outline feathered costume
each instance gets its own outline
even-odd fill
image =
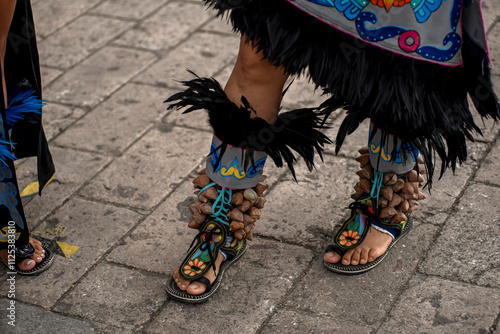
[[[227,252],[224,246],[209,247],[225,238],[252,239],[240,201],[238,205],[230,190],[257,189],[266,153],[280,167],[285,160],[293,174],[294,151],[302,157],[311,169],[315,152],[321,156],[323,145],[330,142],[319,130],[330,113],[341,107],[348,111],[337,135],[335,151],[339,151],[346,136],[351,133],[367,118],[371,119],[368,147],[361,149],[359,178],[351,207],[352,213],[335,237],[335,244],[327,249],[341,255],[362,242],[371,226],[392,236],[393,241],[387,251],[375,261],[358,266],[324,263],[329,270],[345,274],[366,272],[383,260],[392,246],[411,230],[412,224],[409,214],[418,208],[418,200],[426,198],[421,191],[426,173],[430,189],[437,154],[442,161],[441,174],[449,167],[453,169],[467,157],[466,139],[473,140],[473,132],[481,133],[473,120],[467,98],[471,98],[481,116],[500,119],[500,106],[492,88],[490,66],[479,1],[444,0],[205,0],[206,4],[218,11],[219,16],[228,16],[235,31],[240,33],[273,65],[283,67],[289,75],[306,74],[331,97],[317,108],[295,110],[279,115],[277,123],[271,126],[259,118],[251,119],[251,102],[242,97],[241,108],[229,100],[216,80],[198,77],[183,83],[188,89],[172,96],[167,102],[178,101],[171,108],[191,107],[184,112],[207,109],[214,135],[207,167],[194,182],[199,191],[199,198],[191,208],[193,216],[189,226],[200,230],[196,244],[180,267],[180,275],[185,279],[208,284],[207,292],[201,296],[192,296],[178,289],[173,281],[166,289],[170,296],[183,301],[196,302],[206,300],[214,291],[203,277],[220,251]],[[232,210],[236,206],[226,217],[220,217],[219,213]],[[227,263],[240,256],[235,251]],[[216,202],[207,205],[208,197]]]
[[[7,249],[10,234],[14,236],[16,248],[16,254],[21,255],[23,247],[29,247],[29,232],[22,205],[13,160],[26,157],[34,156],[38,157],[38,175],[40,192],[55,171],[51,156],[41,122],[41,111],[43,104],[41,100],[41,85],[38,55],[31,6],[29,0],[18,0],[16,6],[13,19],[11,24],[4,63],[8,99],[8,108],[4,107],[3,87],[0,81],[0,199],[0,249]],[[40,271],[38,264],[35,270]]]

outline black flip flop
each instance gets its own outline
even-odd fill
[[[413,227],[413,223],[412,219],[408,216],[408,220],[405,225],[404,228],[399,235],[395,237],[384,253],[372,262],[367,263],[362,265],[343,265],[340,260],[338,263],[330,263],[323,261],[324,266],[330,271],[340,274],[349,275],[354,275],[364,273],[374,268],[378,265],[385,259],[389,252],[397,243],[400,240],[404,237],[410,232]],[[342,257],[346,251],[341,249],[335,245],[329,245],[326,251],[332,251],[338,254]]]
[[[199,295],[191,295],[186,292],[179,289],[174,279],[172,278],[166,288],[166,291],[170,298],[179,301],[189,303],[199,303],[207,301],[219,288],[221,284],[225,271],[233,264],[235,263],[243,256],[247,249],[246,242],[241,250],[231,259],[223,261],[219,269],[219,271],[215,281],[211,285],[209,280],[204,277],[199,278],[194,282],[199,282],[207,285],[207,290],[203,294]]]

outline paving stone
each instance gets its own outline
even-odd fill
[[[209,23],[202,27],[202,31],[211,32],[216,32],[226,34],[236,34],[232,32],[232,26],[228,21],[226,18],[215,18],[215,19],[209,22]],[[215,11],[208,10],[211,11],[212,15],[216,15]]]
[[[151,0],[147,1],[139,0],[108,0],[103,2],[91,11],[93,13],[124,18],[136,19],[140,19],[146,16],[159,8],[169,0]]]
[[[35,196],[32,201],[25,206],[25,213],[28,221],[35,223],[43,219],[56,208],[60,206],[66,200],[84,183],[96,175],[111,159],[100,155],[77,151],[70,149],[64,149],[53,146],[51,151],[56,169],[55,175],[56,179],[45,188],[41,196]],[[17,170],[17,172],[20,190],[29,184],[37,180],[37,172],[36,159],[30,159]]]
[[[186,41],[164,56],[164,58],[148,68],[145,72],[137,77],[134,81],[163,86],[176,87],[176,88],[183,87],[176,81],[181,80],[189,80],[194,77],[186,72],[186,66],[200,76],[212,76],[229,64],[235,59],[238,51],[239,39],[234,36],[223,36],[204,33],[199,33],[192,36]]]
[[[137,27],[127,32],[114,43],[121,45],[135,47],[153,50],[169,49],[180,42],[202,25],[213,17],[211,12],[206,10],[203,3],[171,2],[145,20]]]
[[[483,17],[486,31],[488,31],[494,24],[496,20],[500,15],[500,4],[498,1],[492,0],[483,0],[481,6],[482,4],[483,13]],[[489,35],[488,38],[492,38]],[[490,40],[490,44],[492,44],[491,42]]]
[[[358,325],[372,325],[380,321],[391,308],[400,290],[404,288],[411,277],[416,267],[437,231],[435,226],[416,223],[412,232],[395,246],[387,257],[377,268],[361,275],[348,276],[331,273],[324,268],[321,257],[316,261],[303,279],[297,285],[285,304],[287,308],[295,308],[299,310],[305,310],[319,314],[335,315],[336,321],[351,321],[355,318]]]
[[[490,58],[493,65],[493,68],[492,73],[495,75],[500,75],[500,45],[497,43],[492,42],[494,43],[489,43]],[[487,37],[489,41],[498,41],[500,38],[500,24],[495,24],[492,29],[487,36]],[[498,90],[497,93],[498,95]]]
[[[61,105],[56,103],[48,103],[43,109],[43,118],[44,130],[46,134],[47,139],[49,142],[57,136],[85,114],[85,112],[82,108]]]
[[[165,124],[153,129],[136,143],[121,157],[117,159],[102,173],[80,192],[84,196],[142,209],[150,209],[156,205],[196,167],[207,153],[207,148],[210,142],[211,134],[182,128],[174,127]]]
[[[321,96],[322,92],[321,89],[315,91],[315,85],[311,82],[304,76],[292,78],[293,82],[284,96],[282,105],[283,104],[284,108],[289,109],[304,108],[302,107],[309,108],[317,107],[328,98],[326,96]],[[288,81],[285,87],[287,87]]]
[[[60,76],[63,72],[63,71],[56,69],[41,66],[40,71],[41,69],[42,87],[46,87],[48,85],[55,79]]]
[[[324,315],[312,315],[306,312],[301,312],[296,310],[280,309],[273,316],[260,332],[261,334],[287,333],[291,334],[294,333],[337,333],[368,334],[372,332],[373,328],[357,324],[350,322],[340,321],[334,317],[328,317]]]
[[[55,310],[63,313],[86,318],[100,323],[104,323],[131,330],[137,330],[157,312],[167,298],[164,291],[165,280],[157,276],[135,270],[131,268],[125,268],[107,264],[98,264],[79,284],[56,305]]]
[[[500,276],[492,277],[490,271],[498,269],[498,255],[500,251],[500,245],[497,241],[500,237],[500,228],[498,223],[500,215],[500,208],[497,203],[500,195],[500,189],[482,184],[473,184],[466,190],[452,215],[444,227],[440,235],[429,252],[427,257],[420,267],[420,272],[467,282],[476,282],[480,279],[483,285],[500,287]],[[487,282],[481,278],[485,276],[493,278]]]
[[[197,231],[186,226],[192,216],[187,207],[194,203],[195,198],[192,180],[199,174],[195,172],[190,174],[187,181],[182,183],[180,187],[125,239],[123,243],[119,245],[107,256],[107,260],[118,263],[154,272],[165,273],[171,275],[172,271],[181,261],[180,257],[185,255]],[[268,177],[266,181],[271,187],[275,184],[283,171],[276,168],[269,167],[265,173]],[[150,255],[146,257],[142,255],[146,253]],[[201,170],[201,165],[195,170]]]
[[[494,323],[498,313],[498,305],[500,305],[500,291],[444,280],[434,277],[415,277],[410,283],[410,288],[404,291],[399,302],[395,306],[389,317],[389,321],[385,323],[377,333],[437,333],[441,334],[470,333],[490,333],[490,326]]]
[[[147,329],[146,333],[171,333],[204,332],[208,330],[214,333],[255,333],[264,321],[273,311],[288,292],[294,282],[308,266],[312,256],[311,251],[304,248],[258,238],[254,238],[247,253],[243,258],[226,272],[220,290],[208,302],[198,305],[190,305],[173,301],[169,301]],[[178,260],[174,263],[180,263],[182,254],[178,254]]]
[[[355,132],[346,137],[338,154],[342,156],[350,157],[354,159],[360,156],[358,152],[359,149],[368,145],[369,125],[369,121],[368,119],[361,123]],[[325,131],[326,135],[332,140],[333,144],[326,146],[326,152],[333,154],[335,154],[335,142],[338,131],[345,116],[345,111],[340,109],[330,115],[328,120],[330,128]]]
[[[69,2],[62,0],[44,0],[42,1],[38,1],[32,5],[36,25],[37,37],[44,37],[52,33],[91,8],[101,0],[73,0]]]
[[[78,18],[54,34],[42,41],[39,45],[40,60],[43,65],[46,65],[66,69],[74,65],[84,59],[95,50],[101,47],[114,38],[133,25],[134,23],[116,19],[84,15]]]
[[[324,247],[325,240],[333,234],[334,226],[342,223],[349,213],[348,206],[351,201],[350,195],[353,191],[352,189],[358,178],[355,173],[358,169],[357,162],[345,158],[325,156],[325,163],[318,162],[316,169],[309,173],[302,162],[297,171],[298,184],[294,181],[288,173],[286,179],[276,185],[267,196],[266,208],[261,221],[254,231],[258,234],[288,242],[303,244],[320,248]]]
[[[45,92],[45,98],[50,101],[79,106],[93,107],[130,79],[144,68],[155,59],[155,56],[147,52],[114,47],[104,47],[54,81]]]
[[[475,180],[478,181],[487,183],[492,184],[500,185],[500,173],[499,169],[500,163],[500,141],[498,141],[493,148],[486,157],[482,163],[476,175]]]
[[[50,334],[54,333],[65,334],[81,334],[96,333],[93,327],[87,321],[76,319],[58,314],[35,306],[17,301],[14,305],[15,307],[15,326],[6,325],[6,320],[3,316],[0,325],[0,330],[5,334],[22,334],[27,333]],[[10,300],[6,298],[0,298],[0,306],[3,312],[10,305]]]
[[[52,267],[41,275],[33,277],[18,277],[16,281],[16,298],[22,301],[47,308],[52,307],[60,297],[74,285],[95,263],[106,252],[141,219],[141,216],[129,210],[99,203],[76,199],[71,199],[59,210],[38,226],[42,237],[81,247],[69,259],[56,255]],[[54,228],[65,228],[64,234],[57,236],[50,235],[46,230]],[[7,273],[3,271],[0,274],[0,281],[4,281]],[[48,287],[43,290],[39,287]]]
[[[162,101],[172,93],[164,88],[158,88],[144,85],[128,84],[114,94],[107,100],[92,111],[88,113],[55,141],[56,145],[108,154],[118,155],[154,125],[157,120],[166,113],[166,106]]]

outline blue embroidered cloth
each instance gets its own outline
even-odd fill
[[[487,52],[484,30],[480,9],[480,0],[333,0],[287,0],[297,7],[313,16],[338,29],[362,40],[390,51],[414,58],[433,62],[449,66],[456,66],[462,63],[461,52],[463,27],[471,28],[474,32],[469,35]],[[464,17],[470,18],[466,24],[462,22]]]

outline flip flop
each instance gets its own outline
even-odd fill
[[[340,260],[338,263],[330,263],[323,261],[325,267],[330,271],[340,274],[348,275],[352,275],[364,273],[374,268],[382,262],[386,257],[391,249],[404,237],[410,232],[413,227],[413,222],[411,217],[408,217],[408,220],[404,226],[402,230],[393,240],[390,244],[385,252],[380,256],[372,262],[360,265],[343,265]],[[332,251],[338,254],[342,257],[347,251],[341,248],[335,244],[327,246],[326,252]]]
[[[204,277],[201,277],[192,282],[199,282],[205,284],[207,287],[206,291],[200,295],[191,295],[186,292],[179,289],[173,277],[165,289],[170,298],[175,300],[184,302],[189,303],[199,303],[207,301],[212,295],[216,293],[220,286],[225,272],[228,268],[239,260],[243,256],[247,249],[246,241],[236,255],[232,256],[222,262],[217,275],[215,281],[211,284],[209,280]]]
[[[28,257],[22,257],[16,256],[16,263],[14,267],[10,265],[1,258],[0,261],[11,271],[15,272],[20,275],[31,276],[37,275],[48,269],[52,265],[54,258],[54,254],[49,248],[44,245],[41,246],[45,251],[45,256],[41,262],[36,263],[35,267],[30,270],[22,270],[17,267],[18,262],[19,263]]]

